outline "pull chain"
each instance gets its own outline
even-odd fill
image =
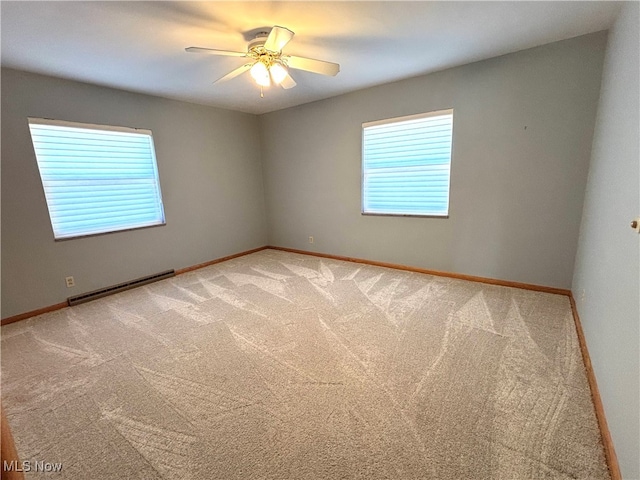
[[[260,86],[260,97],[263,98],[264,98],[263,91],[263,86]]]

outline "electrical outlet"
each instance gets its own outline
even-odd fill
[[[313,236],[309,236],[309,243],[312,244],[314,243],[314,238]]]
[[[74,276],[69,276],[67,277],[65,277],[65,281],[67,288],[70,288],[75,286]]]
[[[583,300],[584,302],[586,294],[585,289],[582,289],[581,296],[580,298],[582,302]]]

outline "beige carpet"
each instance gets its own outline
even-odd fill
[[[275,251],[266,250],[97,301],[2,327],[2,399],[23,460],[62,462],[63,471],[45,478],[103,479],[530,479],[609,478],[567,297],[475,283]]]

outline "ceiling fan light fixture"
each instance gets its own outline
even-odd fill
[[[250,69],[250,73],[258,85],[265,87],[270,86],[271,80],[270,81],[269,71],[264,63],[258,60]]]
[[[278,86],[285,78],[288,74],[287,70],[282,64],[278,63],[274,63],[269,69],[270,74],[273,81]]]
[[[249,41],[247,51],[243,52],[197,47],[187,47],[186,52],[205,53],[215,55],[242,57],[247,59],[245,64],[228,73],[214,82],[216,84],[224,82],[237,77],[249,71],[254,80],[260,87],[262,97],[262,87],[270,87],[272,83],[280,86],[284,89],[290,89],[296,86],[296,82],[289,73],[290,69],[306,71],[322,75],[335,76],[340,72],[340,64],[286,54],[283,54],[282,50],[294,36],[294,32],[284,27],[277,26],[258,32],[253,40]]]

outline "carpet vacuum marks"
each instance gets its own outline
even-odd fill
[[[270,250],[264,250],[146,286],[2,327],[2,400],[22,460],[32,462],[27,479],[298,479],[454,479],[609,479],[602,446],[568,297]],[[59,472],[34,471],[35,462],[61,463]]]

